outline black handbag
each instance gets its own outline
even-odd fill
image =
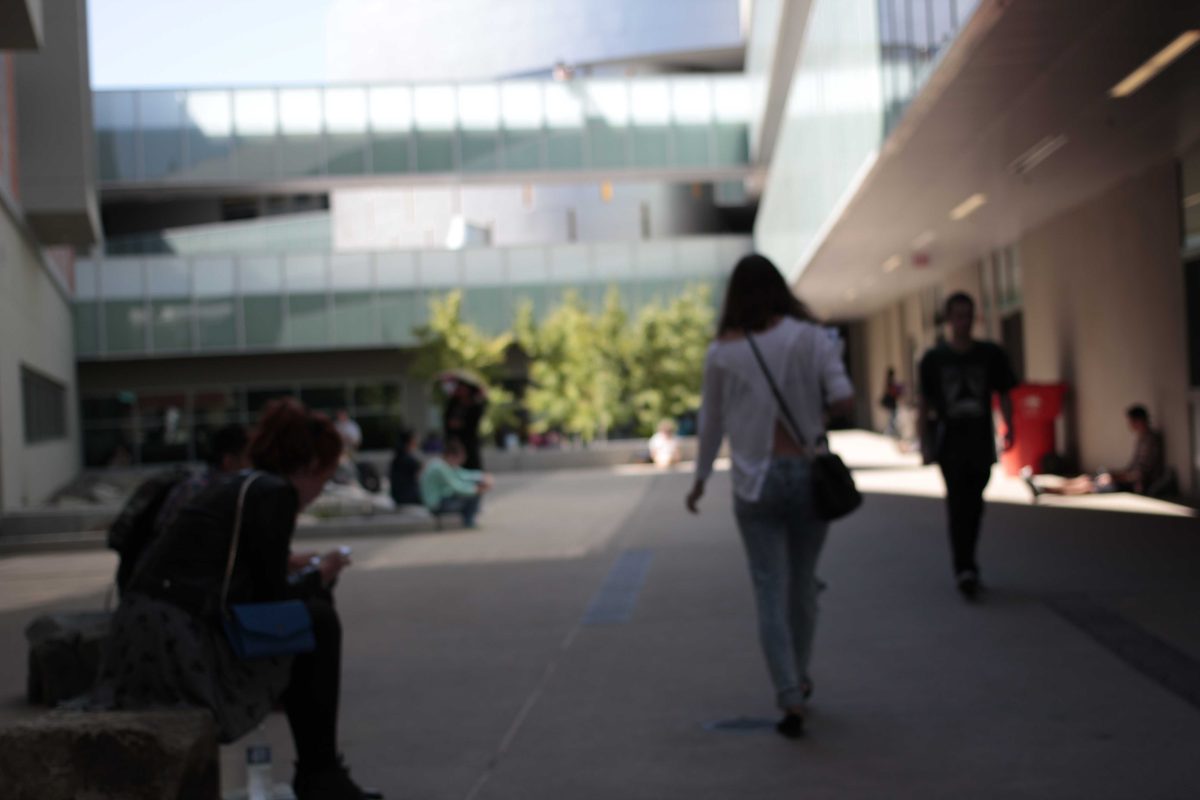
[[[227,605],[227,596],[237,552],[246,492],[258,475],[253,473],[243,482],[238,495],[233,534],[220,601],[223,628],[234,653],[243,660],[293,655],[315,650],[315,639],[307,606],[299,600]]]
[[[750,332],[746,330],[746,338],[762,370],[795,441],[810,454],[812,488],[816,516],[825,521],[836,520],[856,510],[862,503],[862,496],[855,484],[852,474],[838,455],[827,450],[821,451],[810,446],[790,411]]]

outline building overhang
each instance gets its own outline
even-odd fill
[[[1131,95],[1113,97],[1114,87],[1187,31],[1200,28],[1200,1],[1144,4],[1131,0],[1041,0],[1034,2],[995,1],[981,5],[872,162],[864,167],[863,180],[796,281],[797,291],[825,316],[856,319],[941,280],[947,272],[969,265],[992,249],[1009,245],[1059,214],[1157,163],[1176,157],[1200,138],[1200,45],[1185,52]]]
[[[57,0],[46,8],[46,44],[37,52],[18,55],[15,60],[20,192],[20,201],[31,229],[42,244],[86,246],[98,240],[100,228],[94,179],[91,98],[88,64],[86,9],[84,0]]]
[[[36,50],[42,46],[42,0],[0,0],[0,50]]]

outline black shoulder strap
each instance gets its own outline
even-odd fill
[[[808,448],[808,443],[801,429],[793,417],[771,373],[764,360],[750,331],[746,329],[745,335],[758,363],[764,374],[780,409],[786,420],[797,443],[802,447]]]

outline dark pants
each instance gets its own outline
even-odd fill
[[[983,493],[989,481],[992,465],[988,463],[946,460],[939,463],[945,481],[950,543],[954,570],[958,573],[969,570],[978,572],[976,552],[984,506]]]
[[[294,656],[290,681],[284,695],[283,700],[295,746],[298,767],[308,770],[320,770],[337,765],[337,727],[339,698],[342,630],[336,610],[325,600],[314,599],[306,602],[312,621],[316,647],[312,652]]]
[[[468,527],[474,527],[475,519],[480,509],[482,497],[478,494],[469,496],[457,496],[444,499],[435,511],[438,515],[450,513],[461,513],[464,525]]]

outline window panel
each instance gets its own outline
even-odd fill
[[[422,292],[416,289],[405,290],[401,289],[380,289],[377,303],[380,325],[381,337],[384,343],[401,345],[414,343],[413,329],[425,318]]]
[[[143,177],[154,178],[178,174],[184,167],[184,151],[182,122],[185,97],[182,92],[158,91],[146,91],[139,94],[139,117],[142,133]]]
[[[135,92],[102,92],[96,94],[93,103],[97,141],[97,153],[100,178],[106,181],[135,180],[140,176],[140,166],[137,161],[136,126],[137,118]]]
[[[75,346],[77,355],[84,356],[96,355],[100,353],[99,331],[100,317],[100,305],[96,302],[86,302],[77,300],[72,306]]]
[[[146,351],[146,335],[147,313],[143,300],[130,301],[126,300],[116,301],[108,300],[103,304],[104,347],[105,353],[137,353]]]
[[[273,348],[284,344],[283,325],[284,327],[283,298],[276,294],[264,296],[244,296],[241,300],[241,309],[244,328],[244,343],[246,347],[257,348]]]
[[[237,309],[236,298],[231,297],[196,299],[196,309],[198,345],[200,349],[224,349],[233,348],[238,345],[237,325]]]
[[[328,385],[326,386],[301,386],[299,392],[299,400],[311,409],[324,412],[332,416],[339,410],[348,409],[348,391],[346,386],[342,385],[336,386]]]
[[[334,342],[341,345],[370,344],[376,343],[374,293],[367,291],[341,291],[334,295],[333,325],[334,329]]]
[[[24,431],[26,444],[35,444],[67,438],[67,391],[64,385],[49,377],[22,365],[20,369],[22,392]]]
[[[190,350],[192,345],[192,328],[193,312],[190,298],[181,298],[174,300],[155,300],[150,303],[150,311],[153,321],[151,330],[152,350],[156,352]]]
[[[319,294],[289,294],[287,301],[287,312],[285,340],[288,345],[294,347],[322,347],[328,345],[331,339],[328,299],[325,293]]]
[[[541,83],[531,82],[513,82],[501,84],[501,114],[504,128],[511,131],[526,130],[540,130],[545,119]]]
[[[188,170],[192,177],[228,177],[231,173],[232,132],[233,128],[232,95],[228,92],[216,91],[195,91],[187,93],[185,108],[185,133],[187,140]]]

